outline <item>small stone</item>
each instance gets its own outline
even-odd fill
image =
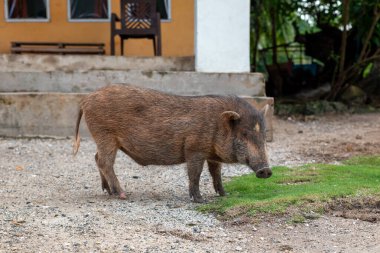
[[[199,227],[195,226],[194,228],[193,226],[193,233],[200,233],[201,231]]]
[[[238,246],[234,249],[237,251],[242,251],[242,247]]]

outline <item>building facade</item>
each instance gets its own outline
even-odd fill
[[[69,42],[92,43],[105,43],[106,47],[106,54],[110,54],[110,19],[111,13],[115,13],[120,16],[120,0],[4,0],[0,7],[0,53],[10,53],[10,46],[12,41],[44,42]],[[194,0],[158,0],[157,6],[161,14],[162,52],[163,56],[189,56],[194,55]],[[126,40],[124,47],[126,56],[153,56],[153,50],[152,41],[145,39]],[[120,43],[117,38],[116,45],[116,55],[120,55]]]

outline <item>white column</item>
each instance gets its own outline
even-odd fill
[[[250,0],[195,0],[195,65],[196,71],[203,72],[250,72],[250,62],[249,58],[250,52]]]

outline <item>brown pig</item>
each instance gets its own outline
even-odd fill
[[[189,180],[189,195],[196,202],[203,202],[199,187],[199,182],[204,163],[207,161],[209,171],[212,177],[214,189],[221,196],[225,195],[221,177],[221,163],[236,163],[245,164],[251,168],[259,178],[269,178],[272,174],[268,161],[266,148],[264,114],[267,112],[268,105],[261,111],[257,110],[244,100],[235,96],[179,96],[148,89],[125,85],[112,85],[100,89],[88,95],[81,103],[76,125],[74,155],[79,149],[80,138],[78,133],[80,121],[83,113],[89,130],[97,146],[97,151],[95,158],[100,173],[102,186],[109,194],[118,194],[120,198],[125,199],[126,195],[120,185],[113,168],[117,151],[121,150],[140,165],[170,165],[186,163]]]

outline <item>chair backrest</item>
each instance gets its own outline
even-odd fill
[[[128,30],[135,33],[142,33],[153,32],[157,30],[158,22],[157,17],[156,0],[121,0],[121,8],[120,6],[121,14],[121,26],[123,30]]]

